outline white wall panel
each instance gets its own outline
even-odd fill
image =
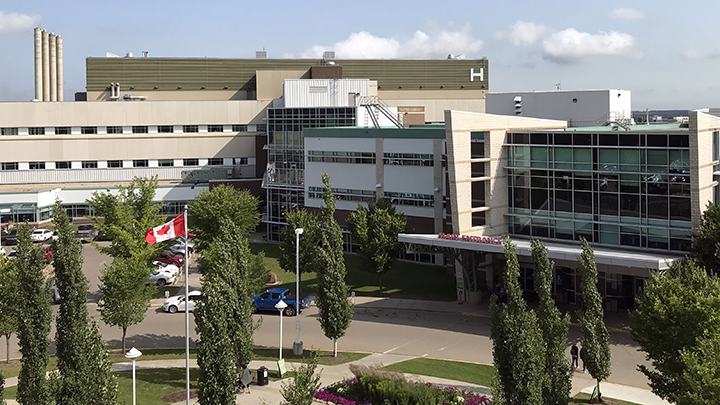
[[[283,86],[283,97],[286,108],[341,106],[352,106],[348,95],[351,93],[357,93],[362,97],[367,97],[369,94],[369,80],[365,79],[285,79]]]

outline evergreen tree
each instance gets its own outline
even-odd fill
[[[87,309],[87,301],[88,281],[82,271],[83,260],[81,243],[75,238],[72,226],[66,212],[60,202],[56,202],[54,208],[54,222],[59,238],[52,246],[56,283],[60,297],[60,306],[56,324],[56,341],[59,373],[61,378],[61,387],[57,396],[57,403],[68,405],[81,405],[92,404],[103,405],[117,403],[117,382],[110,368],[108,349],[94,322],[90,321]]]
[[[698,266],[713,274],[720,275],[720,205],[712,203],[708,203],[706,210],[702,213],[702,222],[696,235],[694,235],[690,255],[696,262]]]
[[[498,304],[493,294],[491,306],[491,339],[493,343],[493,354],[495,369],[495,377],[493,383],[493,404],[524,405],[539,405],[543,403],[542,394],[545,369],[544,351],[542,337],[537,318],[533,312],[527,310],[519,283],[520,269],[514,246],[509,237],[505,236],[503,241],[506,264],[503,275],[504,288],[507,294],[507,303]]]
[[[609,336],[607,329],[604,323],[604,314],[601,296],[597,288],[598,278],[597,269],[593,251],[585,238],[581,238],[582,248],[582,254],[579,258],[578,269],[581,275],[581,287],[584,309],[577,312],[582,333],[581,343],[586,352],[584,360],[584,364],[593,378],[596,379],[598,398],[601,402],[600,382],[608,378],[610,374],[610,359]]]
[[[40,248],[34,247],[31,239],[29,226],[25,224],[18,229],[17,257],[11,263],[17,269],[19,284],[19,302],[24,303],[18,310],[18,337],[21,355],[21,369],[18,377],[17,396],[18,402],[22,404],[47,405],[51,402],[46,379],[46,369],[48,361],[49,338],[51,315],[50,303],[51,299],[50,292],[43,271],[46,265],[43,252]]]
[[[147,285],[149,274],[146,262],[140,258],[132,257],[128,258],[116,257],[110,265],[101,270],[100,280],[103,284],[103,299],[98,305],[101,318],[107,325],[120,327],[122,331],[122,351],[126,352],[125,341],[128,328],[133,325],[142,322],[145,318],[152,297],[157,289],[155,285]]]
[[[198,399],[200,404],[207,405],[235,405],[236,377],[236,367],[232,336],[234,332],[233,328],[232,315],[236,310],[234,304],[237,299],[237,293],[219,274],[212,272],[204,277],[202,290],[204,295],[194,311],[196,330],[199,336],[197,343],[198,352],[197,359],[200,370]]]
[[[283,214],[289,226],[283,227],[281,231],[281,238],[279,262],[281,268],[288,272],[292,273],[296,273],[296,240],[295,229],[302,228],[304,232],[300,236],[299,263],[300,279],[304,273],[315,272],[315,267],[320,249],[322,236],[317,216],[313,213],[305,209],[298,209]]]
[[[13,333],[17,332],[17,319],[19,286],[17,272],[15,266],[10,265],[9,260],[3,256],[0,256],[0,291],[2,292],[0,295],[0,336],[5,336],[6,346],[6,362],[9,363],[10,359],[10,338]]]
[[[377,275],[380,292],[383,293],[382,276],[389,271],[402,250],[402,244],[398,239],[398,234],[405,231],[407,224],[407,219],[404,214],[397,211],[389,199],[383,198],[374,203],[369,203],[367,209],[360,205],[356,211],[351,213],[347,223],[355,241],[360,244],[359,256],[360,260],[360,270]]]
[[[553,274],[554,262],[549,260],[547,249],[541,241],[532,239],[531,246],[532,256],[535,270],[534,274],[535,290],[539,298],[539,304],[537,309],[538,323],[541,330],[545,344],[545,379],[543,389],[543,403],[547,405],[564,405],[568,403],[571,384],[568,361],[565,356],[570,319],[569,313],[562,317],[552,297]]]
[[[632,336],[651,363],[653,367],[639,366],[640,371],[648,377],[651,389],[658,396],[675,403],[712,404],[705,396],[718,392],[720,353],[715,352],[718,343],[716,339],[720,332],[720,278],[710,275],[693,260],[675,261],[670,268],[661,273],[653,272],[645,288],[645,296],[637,298],[637,309],[630,314]]]
[[[323,235],[323,249],[320,253],[317,268],[317,274],[318,290],[317,303],[321,327],[326,337],[333,340],[333,351],[335,358],[337,355],[337,340],[343,337],[352,320],[353,309],[349,299],[349,288],[345,282],[346,272],[343,250],[343,237],[341,228],[334,217],[336,200],[331,190],[330,177],[324,172],[322,178],[325,189],[323,197],[326,206],[321,209],[321,224],[325,231]]]
[[[320,376],[315,374],[317,366],[317,357],[314,351],[312,353],[309,360],[298,368],[295,376],[291,382],[282,385],[281,389],[281,393],[285,401],[282,402],[281,405],[312,405],[314,401],[314,397],[320,388]]]

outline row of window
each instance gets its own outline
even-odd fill
[[[125,133],[142,134],[150,133],[150,126],[131,126],[129,130],[122,126],[106,126],[106,134],[121,134]],[[28,135],[44,135],[51,132],[57,135],[68,135],[72,134],[72,127],[54,127],[54,131],[49,131],[44,127],[30,127],[28,130]],[[200,125],[185,125],[176,127],[171,125],[161,125],[156,127],[158,133],[174,133],[176,128],[182,128],[182,133],[200,133]],[[228,127],[231,132],[248,132],[250,126],[246,125],[207,125],[207,132],[214,133],[227,132],[225,131]],[[79,134],[98,134],[98,126],[84,126],[79,128]],[[1,135],[19,135],[19,127],[6,127],[0,129]],[[254,132],[266,132],[266,124],[257,124]]]
[[[413,206],[426,207],[434,207],[434,199],[433,195],[429,195],[413,193],[385,192],[384,195],[392,200],[392,204],[397,205]]]
[[[199,166],[200,160],[199,158],[182,159],[182,165],[176,165],[175,159],[158,159],[158,167],[166,167],[183,166],[188,167]],[[149,167],[149,159],[132,160],[132,166],[127,166],[123,164],[123,160],[107,160],[107,168],[120,168],[127,167],[142,168]],[[19,162],[2,162],[0,165],[0,170],[5,171],[15,171],[19,170]],[[28,162],[29,170],[44,170],[48,167],[47,162]],[[85,169],[97,169],[99,165],[98,161],[80,161],[80,168]],[[72,162],[69,161],[55,161],[55,169],[72,169]],[[210,158],[206,160],[208,166],[220,166],[224,165],[224,158]],[[237,164],[248,165],[248,157],[241,158],[232,158],[233,165]]]
[[[648,134],[628,132],[617,133],[613,132],[589,134],[591,133],[559,132],[557,133],[507,133],[507,144],[553,145],[596,146],[620,146],[643,147],[689,147],[689,134]]]
[[[342,189],[333,187],[332,192],[337,200],[346,201],[355,201],[368,203],[376,201],[376,192],[368,190]],[[323,197],[324,187],[316,187],[310,186],[308,189],[308,198],[322,199]]]
[[[384,164],[389,165],[418,166],[434,166],[433,155],[431,154],[424,154],[402,153],[384,153]]]
[[[334,151],[308,151],[308,162],[315,162],[338,163],[363,164],[375,164],[376,161],[374,152],[356,152]]]

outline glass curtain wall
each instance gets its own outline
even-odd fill
[[[689,139],[687,133],[637,133],[615,131],[607,133],[559,132],[553,133],[508,133],[509,230],[511,234],[555,239],[578,240],[581,236],[592,242],[611,245],[678,251],[688,251],[691,241],[691,225]]]

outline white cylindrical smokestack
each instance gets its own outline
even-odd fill
[[[36,27],[34,30],[35,61],[35,99],[39,101],[42,100],[43,91],[42,84],[42,34],[41,29]]]
[[[63,54],[62,40],[62,36],[57,36],[56,43],[57,50],[56,54],[57,62],[57,101],[63,101],[64,99],[63,93],[64,89],[63,82],[63,59],[62,52]]]
[[[50,97],[50,80],[49,57],[49,36],[47,31],[43,29],[42,34],[42,68],[43,90],[43,94],[42,101],[49,101]]]
[[[50,101],[57,101],[57,71],[56,48],[56,38],[54,33],[49,33],[49,49],[50,57],[49,61],[50,83]]]

